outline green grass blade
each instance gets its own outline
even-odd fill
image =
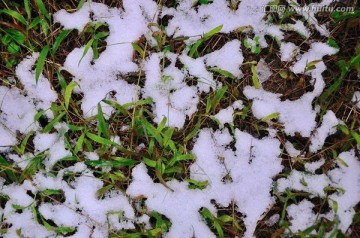
[[[68,36],[71,31],[72,30],[63,30],[56,39],[52,47],[51,54],[52,55],[54,55],[58,49],[62,41]]]
[[[50,16],[50,15],[45,6],[42,0],[35,0],[35,3],[38,7],[41,13],[49,20],[51,19]]]
[[[85,56],[91,47],[94,41],[94,39],[90,39],[92,40],[89,40],[85,46],[82,56],[79,61],[78,63],[78,67],[79,66],[82,60]]]
[[[61,113],[56,117],[47,125],[45,127],[43,130],[44,133],[49,133],[56,123],[58,123],[66,113],[67,112],[63,112]]]
[[[0,156],[0,171],[4,171],[4,172],[9,180],[12,182],[16,182],[17,181],[17,177],[16,177],[15,173],[14,173],[10,163],[1,155]]]
[[[20,177],[20,181],[24,181],[23,180],[33,176],[37,171],[41,169],[41,163],[45,156],[44,154],[38,154],[30,160],[29,164],[27,166],[23,171]]]
[[[211,101],[211,107],[213,111],[214,113],[216,108],[217,107],[220,102],[220,101],[224,96],[228,88],[229,87],[225,86],[221,88],[220,88],[216,93],[214,97]]]
[[[90,139],[100,144],[105,145],[111,145],[118,146],[118,144],[110,140],[99,136],[91,133],[90,132],[86,132],[86,136]]]
[[[29,0],[24,0],[24,7],[27,14],[27,18],[30,19],[31,19],[31,10]]]
[[[78,5],[76,9],[77,10],[81,9],[84,4],[86,1],[87,0],[80,0]]]
[[[86,165],[102,167],[106,166],[107,167],[120,167],[131,166],[137,163],[135,160],[124,158],[120,159],[122,160],[91,160],[85,161],[85,163]]]
[[[20,145],[20,148],[19,146],[15,146],[14,149],[16,152],[22,155],[25,153],[26,146],[29,139],[34,133],[32,130],[31,132],[27,134],[23,140]]]
[[[98,115],[99,129],[99,133],[103,135],[105,137],[103,138],[109,139],[108,128],[108,126],[105,120],[105,118],[103,114],[102,108],[99,102],[97,106],[98,111]]]
[[[276,113],[272,113],[267,116],[265,116],[264,118],[260,119],[265,122],[270,121],[270,120],[278,118],[279,114],[278,112],[274,112]]]
[[[329,96],[337,90],[340,86],[345,78],[346,74],[347,74],[349,69],[346,65],[345,61],[343,60],[342,60],[338,62],[339,65],[341,70],[341,74],[339,78],[335,80],[335,82],[327,89],[326,89],[320,97],[319,99],[321,104],[327,104],[327,100]]]
[[[205,41],[212,37],[214,35],[222,30],[223,25],[220,25],[216,27],[205,34],[203,38],[204,38]]]
[[[65,106],[66,110],[68,110],[68,108],[70,101],[72,93],[73,90],[75,86],[79,86],[79,84],[77,82],[73,81],[69,83],[66,87],[64,96]]]
[[[351,134],[356,141],[358,146],[360,146],[360,136],[357,132],[353,131],[352,130]]]
[[[201,39],[199,40],[193,44],[191,48],[189,53],[189,57],[193,57],[196,56],[196,57],[198,56],[198,52],[197,50],[202,43],[204,42],[203,39]]]
[[[1,11],[0,9],[0,14],[4,14],[3,13],[8,15],[22,23],[22,24],[27,25],[27,22],[25,18],[19,13],[13,10],[7,9],[2,9]]]
[[[42,73],[45,62],[49,49],[49,45],[46,45],[42,50],[40,53],[40,55],[36,64],[35,75],[35,79],[36,83],[37,83],[41,73]]]
[[[145,53],[143,49],[137,44],[134,42],[132,43],[131,43],[134,50],[137,51],[142,59],[145,58]]]
[[[252,79],[254,86],[256,89],[260,89],[261,87],[258,76],[256,69],[254,65],[251,65]]]
[[[78,139],[76,144],[74,148],[74,153],[76,156],[81,149],[82,149],[84,141],[85,135],[85,133],[82,133],[80,137]]]
[[[193,154],[185,154],[183,155],[176,155],[172,158],[171,159],[168,164],[170,166],[172,166],[176,164],[177,162],[184,161],[194,160],[195,159]]]
[[[18,44],[23,45],[26,39],[26,35],[23,33],[17,30],[13,29],[5,29],[5,31],[10,37],[12,39],[18,43]]]
[[[185,137],[184,141],[187,142],[195,136],[198,132],[200,128],[201,124],[201,118],[199,117],[197,122],[193,130]]]
[[[237,78],[230,72],[219,68],[210,68],[210,72],[211,71],[218,73],[223,76],[228,78],[235,79]]]

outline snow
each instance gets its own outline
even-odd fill
[[[39,53],[33,53],[30,57],[26,57],[16,68],[16,74],[20,81],[24,86],[27,96],[32,99],[34,103],[37,110],[41,109],[47,112],[45,114],[48,118],[52,119],[54,114],[50,111],[51,103],[57,101],[57,94],[52,88],[48,79],[41,74],[37,82],[35,80],[35,70],[32,70],[32,68],[35,64],[35,63],[39,56]]]
[[[287,215],[289,216],[291,223],[290,229],[294,232],[298,232],[299,231],[304,230],[314,224],[316,220],[316,214],[313,212],[314,204],[309,201],[305,199],[298,204],[293,204],[287,207],[286,212],[287,210]]]
[[[296,149],[292,143],[288,141],[286,141],[285,146],[284,144],[286,150],[289,155],[289,156],[294,157],[298,157],[301,153],[301,151]]]
[[[311,173],[315,174],[315,171],[321,167],[325,162],[325,160],[326,159],[322,158],[320,160],[313,162],[309,163],[309,162],[304,165],[306,170]]]
[[[312,26],[325,37],[329,34],[325,24],[320,26],[313,14],[295,13],[305,18],[290,24],[274,25],[264,17],[263,7],[270,0],[242,0],[237,9],[230,9],[229,1],[221,0],[192,7],[194,0],[181,0],[176,8],[159,7],[153,0],[123,0],[123,9],[112,8],[100,3],[86,1],[81,9],[71,13],[61,10],[53,15],[54,21],[60,23],[64,29],[76,29],[80,34],[87,24],[107,24],[110,34],[105,38],[106,48],[95,60],[92,48],[84,55],[85,46],[73,49],[66,57],[65,61],[61,68],[74,76],[70,79],[78,83],[72,94],[83,94],[82,100],[78,102],[85,120],[92,121],[98,113],[97,106],[100,102],[106,121],[116,110],[101,100],[106,99],[122,104],[135,103],[141,99],[152,98],[149,121],[158,124],[166,118],[166,127],[176,128],[177,133],[188,126],[187,121],[194,119],[201,103],[200,99],[214,92],[226,84],[214,76],[213,69],[228,71],[236,77],[239,85],[243,85],[243,64],[250,61],[243,56],[241,40],[224,37],[226,44],[196,58],[188,56],[191,45],[212,29],[222,25],[221,33],[234,33],[243,27],[248,27],[243,31],[259,37],[260,48],[268,47],[264,36],[273,36],[280,45],[280,59],[288,64],[292,73],[309,75],[313,89],[295,100],[282,100],[281,95],[247,85],[239,92],[240,96],[232,95],[231,105],[222,108],[214,115],[208,115],[217,121],[219,125],[208,128],[203,124],[192,142],[193,146],[190,152],[196,158],[188,167],[189,179],[208,182],[204,189],[190,189],[188,181],[180,179],[167,180],[165,185],[154,181],[153,174],[145,164],[140,162],[133,167],[127,175],[131,178],[125,191],[113,188],[99,196],[98,191],[110,183],[89,169],[85,162],[103,159],[103,148],[97,148],[93,151],[80,150],[79,159],[74,165],[53,171],[54,164],[66,157],[75,156],[67,144],[73,147],[77,140],[71,136],[81,133],[72,131],[65,122],[56,123],[51,133],[45,133],[33,117],[42,109],[49,120],[53,119],[52,104],[60,105],[63,99],[54,89],[51,82],[42,74],[35,83],[34,66],[39,56],[36,52],[24,58],[16,68],[16,80],[10,77],[11,87],[0,86],[0,150],[3,156],[17,172],[23,172],[35,156],[42,154],[41,168],[31,178],[12,184],[0,177],[0,194],[10,197],[0,209],[0,216],[9,228],[0,234],[3,237],[15,237],[19,228],[23,237],[57,237],[56,233],[37,223],[33,209],[59,227],[68,226],[77,229],[73,237],[108,237],[110,233],[122,230],[133,230],[139,223],[152,230],[149,214],[154,211],[166,216],[171,222],[171,228],[163,237],[216,237],[199,213],[201,208],[207,208],[216,217],[220,207],[226,207],[234,203],[246,228],[244,238],[253,237],[258,223],[278,200],[274,194],[283,193],[288,190],[308,192],[308,197],[329,198],[330,212],[319,215],[333,221],[339,217],[339,228],[345,233],[351,224],[360,196],[360,163],[354,150],[341,152],[331,169],[322,169],[326,162],[326,158],[312,159],[323,147],[327,138],[336,132],[336,126],[340,122],[333,111],[327,111],[318,123],[319,105],[313,104],[323,91],[325,85],[322,74],[327,68],[323,61],[323,56],[336,54],[338,50],[324,43],[309,41]],[[247,131],[234,128],[234,114],[251,105],[252,116],[260,120],[273,113],[278,113],[277,127],[265,128],[270,134],[259,139]],[[306,199],[289,205],[286,210],[292,232],[302,231],[315,223],[317,215],[313,211],[315,204]],[[171,16],[165,31],[168,40],[172,37],[189,36],[183,51],[149,50],[157,45],[154,34],[159,28],[154,25],[159,16]],[[303,37],[306,44],[310,44],[310,50],[300,53],[300,46],[284,41],[284,31],[296,31]],[[131,43],[138,41],[143,36],[149,43],[146,57],[142,60],[133,59],[134,51]],[[274,74],[260,54],[255,66],[261,84]],[[118,127],[121,137],[114,131],[109,139],[119,145],[127,146],[127,134],[133,130],[125,122]],[[37,194],[47,189],[60,190],[64,195],[64,201],[40,201]],[[288,154],[292,159],[300,157],[306,171],[282,166],[282,153]],[[23,154],[16,154],[11,147],[17,144],[29,133],[34,133],[28,143],[34,147]],[[128,73],[145,76],[144,82],[135,83],[128,80]],[[292,139],[293,135],[308,141],[309,151]],[[264,223],[271,226],[279,222],[279,214],[274,214]],[[145,199],[146,213],[133,203],[140,197]],[[139,153],[148,146],[143,140],[140,145],[134,144],[135,151]],[[360,95],[358,91],[353,94],[353,103],[359,107]],[[108,153],[118,157],[118,147],[108,147]],[[323,190],[328,186],[339,189],[330,195]],[[323,1],[308,6],[325,6],[331,1]],[[111,168],[103,168],[102,172],[107,175]],[[15,211],[17,206],[22,206],[22,212]],[[17,88],[15,82],[20,83],[22,89]],[[169,61],[168,66],[162,63],[165,59]],[[310,63],[314,65],[314,69],[307,67]],[[192,86],[189,80],[196,81]],[[280,138],[282,133],[287,139]],[[231,131],[225,125],[230,125]]]
[[[329,178],[324,174],[318,175],[301,172],[296,170],[292,170],[290,174],[285,178],[281,178],[277,180],[277,188],[279,192],[283,192],[287,189],[295,190],[300,191],[304,191],[310,193],[310,197],[316,196],[325,197],[324,187],[329,186],[330,182]]]
[[[336,125],[338,125],[340,121],[336,118],[335,114],[331,111],[327,111],[327,113],[323,116],[322,125],[318,128],[316,130],[314,134],[311,138],[311,143],[309,148],[310,152],[316,152],[321,149],[324,143],[326,138],[330,135],[335,133],[336,131]]]
[[[358,109],[359,108],[360,110],[360,91],[355,91],[357,92],[354,92],[352,100],[356,105]]]
[[[265,82],[272,74],[272,72],[271,70],[263,58],[258,62],[258,63],[255,68],[258,75],[259,81],[261,83]]]
[[[186,116],[191,116],[196,111],[196,107],[199,99],[197,95],[197,90],[195,86],[188,86],[185,82],[185,74],[179,69],[175,67],[177,55],[170,53],[164,56],[158,53],[153,53],[145,64],[144,69],[146,73],[146,77],[145,88],[143,92],[143,98],[150,97],[154,100],[153,110],[155,115],[154,122],[159,123],[166,117],[168,126],[182,128],[185,122]],[[167,57],[172,63],[164,69],[161,69],[160,61],[163,57]],[[178,99],[182,97],[182,101]]]
[[[329,195],[330,201],[336,201],[338,206],[337,214],[340,221],[339,228],[343,233],[347,230],[351,223],[355,212],[354,208],[359,201],[360,195],[360,163],[356,155],[354,150],[347,152],[343,152],[338,156],[343,162],[342,164],[338,159],[336,163],[339,168],[335,168],[327,173],[332,181],[332,187],[339,187],[344,189],[344,193],[339,192]]]
[[[236,101],[230,106],[224,109],[221,109],[216,115],[212,116],[218,121],[220,128],[224,128],[224,124],[229,123],[227,124],[233,125],[234,114],[235,110],[239,110],[243,108],[242,102],[243,101],[239,100],[237,101]]]
[[[280,48],[281,57],[281,61],[289,61],[293,59],[300,51],[300,48],[293,43],[291,42],[282,42]]]
[[[242,54],[240,46],[241,46],[241,42],[238,40],[232,40],[224,45],[221,49],[213,52],[204,56],[204,60],[207,66],[213,67],[215,66],[223,70],[225,70],[233,74],[235,77],[240,78],[242,74],[239,68],[242,63],[244,59],[243,55]]]
[[[302,37],[307,38],[310,36],[310,32],[305,26],[303,22],[299,20],[298,20],[293,24],[285,24],[280,27],[284,30],[291,31],[295,31],[302,36]]]
[[[337,53],[338,49],[332,47],[324,43],[316,42],[315,42],[310,45],[310,47],[309,51],[301,55],[299,60],[292,66],[292,71],[297,74],[302,73],[304,73],[308,64],[317,60],[321,60],[325,55],[332,55]],[[318,68],[318,64],[315,64],[315,67]]]
[[[279,214],[275,214],[273,215],[269,218],[269,219],[265,221],[265,225],[269,226],[270,227],[274,225],[279,222],[280,215]]]
[[[16,145],[16,130],[24,134],[28,133],[33,130],[37,130],[39,128],[38,124],[34,121],[34,117],[37,112],[32,102],[29,98],[22,95],[21,91],[15,88],[8,89],[8,87],[0,86],[0,98],[1,102],[0,107],[0,119],[2,131],[5,131],[5,137],[0,139],[1,143],[0,144],[1,146],[8,145]]]

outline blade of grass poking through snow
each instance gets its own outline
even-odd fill
[[[10,163],[1,155],[0,156],[0,171],[5,173],[5,174],[10,181],[12,182],[16,182],[17,180],[17,178],[14,172],[15,171],[12,167]]]
[[[46,133],[50,132],[52,128],[53,128],[55,124],[59,122],[66,113],[67,112],[62,111],[64,112],[62,112],[56,117],[47,125],[45,127],[43,130],[44,133]]]
[[[42,0],[35,0],[35,3],[38,7],[41,13],[49,20],[50,20],[50,15],[45,6]]]
[[[17,20],[22,23],[22,24],[27,25],[27,22],[25,18],[19,13],[15,11],[7,9],[2,9],[1,11],[0,9],[0,14],[6,14]]]
[[[98,112],[98,117],[99,127],[99,131],[98,129],[100,136],[101,134],[105,137],[103,138],[109,139],[108,130],[108,126],[105,120],[103,113],[102,108],[99,102],[97,106]]]
[[[218,68],[210,68],[211,71],[218,73],[223,76],[228,78],[235,79],[237,78],[234,75],[228,71]]]
[[[41,73],[42,73],[45,62],[49,49],[49,45],[46,45],[42,50],[36,64],[35,75],[35,79],[36,83],[37,83]]]
[[[325,107],[326,109],[328,104],[329,104],[328,100],[327,100],[329,96],[339,88],[345,78],[346,74],[348,73],[349,69],[346,65],[345,61],[343,60],[342,60],[338,62],[338,64],[341,70],[341,74],[330,87],[323,92],[319,99],[321,104],[327,106]]]
[[[27,134],[21,143],[20,146],[15,146],[13,147],[14,151],[21,155],[23,155],[25,152],[26,146],[29,139],[34,133],[32,130],[31,132]]]
[[[62,41],[68,36],[71,31],[72,30],[63,30],[56,39],[52,47],[51,54],[51,55],[55,55],[55,54],[59,47]]]
[[[357,143],[358,146],[360,146],[360,136],[357,132],[353,131],[352,130],[351,134]]]
[[[131,43],[134,50],[138,52],[141,58],[144,58],[145,57],[145,53],[144,51],[137,43],[133,42],[134,43]]]
[[[258,76],[255,66],[256,65],[251,65],[252,79],[254,86],[256,89],[260,89],[261,87]]]
[[[91,160],[85,161],[85,163],[86,165],[104,167],[104,166],[115,167],[122,167],[135,165],[138,162],[134,160],[126,158],[118,157],[113,157],[112,160]]]
[[[93,43],[94,39],[93,37],[93,39],[89,40],[85,46],[82,56],[79,61],[78,63],[78,67],[79,66],[82,60],[85,56],[91,47]]]
[[[99,40],[103,38],[108,36],[110,34],[107,32],[100,32],[96,34],[93,39],[94,39],[93,43],[92,44],[93,54],[94,59],[98,59],[99,57],[99,53],[98,46]]]
[[[118,146],[118,144],[110,140],[99,136],[95,134],[89,133],[91,132],[86,132],[86,136],[90,139],[100,144],[105,145],[109,145]]]
[[[201,124],[201,118],[199,117],[197,122],[193,130],[188,134],[187,135],[184,140],[186,142],[187,142],[193,138],[195,136],[196,136],[200,128]]]
[[[220,101],[224,96],[228,88],[229,87],[225,86],[221,88],[216,92],[216,93],[213,98],[211,102],[211,107],[213,111],[214,114],[217,106],[220,102]]]
[[[42,153],[40,154],[39,154],[30,159],[30,161],[26,168],[23,171],[20,177],[20,180],[21,182],[27,178],[32,177],[36,172],[40,170],[42,166],[41,163],[46,156]]]
[[[170,160],[168,164],[168,166],[173,166],[178,162],[185,161],[194,160],[195,158],[193,154],[185,154],[183,155],[179,154],[181,155],[176,155],[172,158]]]
[[[82,133],[80,137],[78,139],[75,145],[74,150],[74,154],[77,155],[79,151],[83,148],[84,139],[85,137],[85,133]]]
[[[86,1],[87,0],[80,0],[78,5],[76,9],[77,10],[81,9],[84,4]]]
[[[198,56],[198,51],[197,51],[200,45],[217,33],[220,32],[223,26],[224,25],[219,25],[221,26],[216,27],[208,32],[204,34],[204,36],[193,44],[190,49],[189,55],[190,57],[197,56]]]
[[[67,111],[68,109],[68,108],[70,101],[73,89],[75,88],[73,87],[80,85],[77,82],[73,81],[71,82],[66,86],[64,95],[65,107]]]
[[[270,120],[278,118],[279,114],[278,112],[274,112],[276,113],[272,113],[265,117],[261,119],[262,121],[267,122],[265,121],[270,121]]]

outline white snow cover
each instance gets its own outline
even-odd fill
[[[16,68],[16,74],[20,81],[24,86],[27,96],[32,99],[35,105],[36,109],[41,109],[46,111],[46,116],[51,119],[53,118],[53,114],[52,114],[51,110],[47,110],[50,108],[52,102],[55,102],[57,98],[57,94],[52,88],[48,79],[41,74],[37,82],[35,80],[35,70],[32,70],[32,68],[35,64],[35,63],[39,56],[39,53],[34,53],[30,56],[25,58]]]
[[[296,100],[281,101],[281,95],[246,86],[242,93],[253,103],[251,109],[254,116],[261,119],[273,113],[279,113],[278,121],[283,124],[284,129],[268,129],[270,135],[260,139],[236,128],[231,132],[223,126],[227,123],[233,124],[233,114],[245,106],[240,99],[212,116],[220,122],[219,129],[202,128],[194,141],[192,152],[196,159],[189,167],[191,180],[209,181],[204,189],[190,189],[188,182],[174,179],[166,183],[170,190],[162,184],[153,182],[144,163],[140,163],[132,169],[132,180],[125,192],[112,189],[99,198],[97,191],[105,186],[104,182],[93,174],[82,161],[56,172],[52,171],[53,166],[62,158],[74,155],[65,145],[65,134],[69,129],[65,123],[55,125],[56,132],[44,134],[34,117],[39,110],[44,110],[49,119],[53,119],[53,112],[49,109],[52,103],[57,103],[58,96],[47,79],[42,74],[36,84],[33,67],[39,55],[35,53],[26,57],[16,68],[16,75],[24,90],[0,86],[0,150],[15,169],[25,170],[34,156],[44,152],[42,163],[46,168],[18,184],[7,184],[0,176],[0,194],[10,197],[4,208],[0,208],[0,217],[9,227],[2,237],[16,237],[19,229],[24,237],[57,237],[56,232],[48,230],[37,222],[34,212],[35,207],[45,219],[51,219],[58,227],[65,226],[77,228],[73,237],[108,237],[111,233],[126,229],[134,229],[136,224],[143,224],[147,230],[152,228],[147,213],[137,217],[136,207],[130,202],[143,195],[148,212],[155,211],[168,217],[172,224],[165,237],[216,237],[199,213],[200,208],[206,207],[216,216],[218,211],[212,200],[219,206],[227,207],[234,201],[246,227],[245,238],[253,237],[257,223],[275,203],[276,199],[271,192],[284,193],[287,189],[308,192],[310,198],[318,196],[326,198],[324,187],[340,188],[328,197],[333,209],[321,216],[333,220],[339,217],[339,228],[346,233],[355,214],[354,207],[360,200],[360,163],[354,150],[341,153],[334,167],[324,174],[314,174],[325,162],[325,158],[311,163],[304,157],[305,171],[292,170],[287,176],[283,171],[281,153],[286,153],[291,157],[306,156],[289,141],[280,142],[277,138],[278,131],[294,137],[295,133],[310,139],[309,156],[321,149],[327,137],[336,131],[335,126],[340,122],[331,110],[323,116],[320,127],[316,121],[318,108],[312,106],[314,99],[321,94],[325,86],[322,73],[326,68],[322,58],[338,51],[324,43],[312,41],[309,51],[299,55],[300,47],[284,40],[283,31],[296,31],[307,40],[310,35],[309,24],[326,37],[329,33],[324,24],[320,26],[313,14],[296,13],[304,16],[307,23],[297,19],[293,24],[273,25],[264,16],[263,8],[270,0],[242,0],[237,9],[230,9],[229,1],[219,0],[193,7],[194,0],[181,0],[176,8],[159,7],[153,0],[122,0],[124,9],[111,8],[101,3],[87,1],[81,9],[71,13],[61,10],[54,14],[54,22],[60,23],[64,29],[75,29],[81,32],[87,24],[106,23],[109,28],[109,35],[105,39],[107,46],[97,59],[93,59],[92,49],[83,57],[85,46],[73,50],[66,58],[62,68],[73,75],[72,80],[78,83],[73,93],[83,93],[81,108],[85,119],[97,115],[97,106],[99,102],[107,120],[115,109],[100,101],[107,99],[123,104],[152,97],[153,122],[158,123],[167,117],[167,126],[181,129],[198,109],[199,95],[213,92],[223,86],[213,75],[211,67],[228,71],[241,80],[242,74],[240,68],[245,60],[241,50],[241,42],[236,39],[228,42],[219,49],[195,59],[188,56],[189,48],[200,36],[221,25],[221,32],[226,34],[245,26],[260,38],[260,47],[266,47],[265,35],[272,35],[280,44],[280,61],[296,61],[290,68],[295,74],[309,74],[314,90],[306,93]],[[133,59],[134,50],[131,44],[144,35],[152,47],[157,44],[152,35],[155,27],[148,27],[150,23],[156,23],[157,19],[165,15],[172,16],[165,30],[168,37],[189,36],[183,52],[150,52],[144,60],[139,62]],[[292,232],[302,230],[314,224],[317,215],[311,210],[315,205],[305,199],[297,204],[290,204],[286,210]],[[34,151],[19,155],[11,152],[11,146],[18,144],[16,133],[24,135],[34,130]],[[64,193],[64,202],[40,202],[31,196],[47,189],[59,190]],[[273,74],[263,59],[256,64],[260,81],[264,82]],[[144,87],[127,81],[129,73],[135,74],[141,72],[145,74]],[[96,151],[83,153],[87,161],[102,159]],[[270,226],[278,222],[280,214],[274,214],[266,223]],[[324,6],[330,4],[331,0],[326,0],[308,6]],[[307,64],[316,60],[315,69],[305,71]],[[122,144],[122,138],[116,135],[109,138],[118,144]],[[359,92],[354,92],[353,101],[359,107]],[[198,82],[191,86],[186,83],[191,77]],[[171,63],[165,66],[161,63],[166,57]],[[118,149],[114,147],[110,151],[114,156]],[[282,177],[274,182],[274,177],[280,173]],[[131,130],[124,124],[122,132]],[[185,66],[179,69],[177,61]],[[287,151],[282,151],[281,142]],[[68,141],[73,147],[75,141]],[[138,145],[138,151],[145,145]],[[22,212],[15,211],[20,207]]]
[[[305,163],[305,165],[304,165],[306,170],[314,174],[316,170],[320,168],[325,162],[325,159],[323,158],[319,160],[318,161]]]
[[[0,129],[1,135],[0,142],[0,146],[11,146],[17,144],[16,135],[16,131],[25,134],[33,130],[37,130],[39,127],[37,123],[38,122],[34,122],[34,117],[37,112],[34,105],[30,99],[22,94],[20,90],[13,88],[10,89],[4,86],[0,86]]]
[[[277,180],[277,188],[279,192],[283,192],[287,189],[291,189],[296,190],[308,192],[313,196],[318,196],[323,197],[326,195],[323,189],[328,186],[329,186],[330,182],[329,178],[324,174],[319,175],[313,174],[309,174],[295,170],[292,170],[290,174],[287,178],[281,178]]]
[[[293,59],[300,51],[300,48],[293,43],[291,42],[282,42],[280,48],[281,57],[281,61],[289,61]]]
[[[173,180],[166,184],[175,191],[173,192],[158,183],[154,183],[147,173],[146,167],[142,163],[133,170],[133,181],[126,192],[134,197],[141,196],[147,197],[146,204],[148,209],[157,211],[168,217],[172,223],[172,227],[165,237],[176,237],[180,234],[184,237],[215,237],[201,218],[198,212],[201,207],[205,207],[214,213],[216,210],[210,201],[213,199],[222,206],[228,206],[232,200],[238,204],[238,211],[242,213],[246,228],[245,237],[252,237],[257,222],[263,214],[275,201],[269,194],[272,184],[272,177],[281,171],[280,144],[278,140],[271,138],[266,138],[259,140],[246,133],[236,130],[235,134],[236,144],[236,152],[226,147],[233,140],[227,129],[213,132],[208,129],[204,129],[200,133],[193,150],[197,161],[190,167],[190,177],[195,180],[202,181],[208,180],[208,186],[202,190],[187,190],[187,183]],[[228,173],[233,180],[227,182],[222,180]]]
[[[186,75],[179,69],[175,67],[177,55],[169,52],[166,56],[157,53],[153,53],[145,64],[144,69],[146,73],[146,77],[145,88],[143,92],[143,97],[151,97],[155,103],[153,108],[155,116],[154,121],[159,124],[166,116],[168,126],[182,128],[185,122],[186,116],[191,116],[197,109],[197,104],[199,100],[196,87],[187,85],[184,80]],[[160,60],[165,57],[171,60],[171,64],[164,69],[161,68]]]
[[[339,228],[344,232],[347,230],[351,223],[353,217],[355,213],[354,208],[359,201],[360,195],[360,162],[356,155],[354,150],[350,150],[352,151],[340,153],[338,157],[342,160],[343,163],[339,162],[339,159],[336,164],[340,168],[336,168],[328,172],[329,177],[332,181],[332,187],[339,187],[344,189],[344,193],[339,192],[333,194],[329,196],[330,200],[336,201],[338,206],[337,214],[340,220]]]
[[[309,201],[305,199],[296,205],[294,204],[288,206],[286,210],[288,215],[291,222],[291,224],[290,228],[293,232],[297,232],[305,229],[313,225],[316,220],[316,215],[313,211],[314,204]]]
[[[321,60],[325,55],[332,55],[337,53],[338,49],[332,47],[324,43],[316,42],[315,42],[310,45],[310,47],[309,51],[300,56],[300,58],[292,67],[292,71],[295,73],[304,73],[306,69],[307,64],[317,60]],[[315,64],[315,67],[318,68],[318,64]]]
[[[234,115],[235,110],[239,110],[243,108],[242,102],[243,101],[240,100],[236,101],[230,106],[224,109],[221,109],[217,114],[213,116],[218,121],[220,128],[223,128],[225,123],[230,123],[228,124],[233,125]]]
[[[263,58],[262,57],[256,66],[256,70],[260,83],[262,83],[266,81],[272,74],[272,72],[271,70]]]
[[[360,91],[355,91],[357,92],[354,92],[352,100],[355,104],[356,102],[356,106],[360,109]]]
[[[240,70],[240,66],[244,59],[240,48],[241,44],[242,43],[238,40],[232,40],[224,45],[221,49],[218,50],[208,54],[203,57],[205,62],[207,66],[220,68],[220,69],[228,71],[234,75],[235,77],[240,78],[242,74]]]
[[[332,111],[328,111],[323,117],[322,124],[319,128],[317,128],[314,134],[311,138],[311,143],[309,148],[310,152],[315,152],[321,149],[324,143],[326,138],[330,135],[336,132],[336,125],[340,124],[338,119],[337,119],[335,115]]]

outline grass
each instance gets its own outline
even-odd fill
[[[235,127],[246,131],[259,138],[267,135],[267,126],[270,122],[273,127],[281,129],[281,124],[277,122],[278,114],[271,114],[260,120],[256,119],[250,110],[251,104],[242,93],[243,86],[250,85],[261,88],[254,63],[263,57],[275,73],[263,86],[266,90],[284,94],[282,100],[299,98],[303,93],[311,90],[311,86],[306,84],[307,79],[305,75],[295,75],[290,72],[288,63],[281,62],[278,56],[279,46],[276,39],[266,38],[269,47],[261,49],[259,45],[259,38],[251,32],[251,26],[228,34],[219,33],[223,26],[217,27],[206,33],[192,45],[188,46],[184,43],[190,36],[174,38],[165,34],[166,19],[160,19],[161,24],[153,24],[153,35],[158,45],[152,48],[145,38],[131,44],[134,49],[134,62],[142,62],[151,52],[180,52],[187,47],[190,57],[196,58],[218,49],[232,39],[242,40],[242,51],[246,60],[242,66],[243,78],[239,79],[227,71],[217,68],[209,68],[224,86],[216,91],[201,95],[197,113],[187,119],[185,127],[180,130],[168,127],[166,118],[157,125],[152,122],[151,98],[141,100],[133,104],[122,105],[110,100],[104,100],[97,105],[98,115],[88,119],[83,118],[80,106],[82,95],[73,92],[78,85],[69,75],[60,68],[66,55],[76,47],[85,45],[84,53],[78,65],[91,47],[94,52],[95,60],[106,47],[104,40],[108,34],[106,26],[101,24],[89,25],[78,35],[73,31],[61,29],[58,24],[53,24],[51,14],[63,8],[70,11],[80,8],[84,1],[77,3],[70,1],[58,2],[49,0],[19,1],[0,1],[0,78],[0,86],[24,88],[15,76],[15,67],[25,56],[34,52],[40,52],[40,56],[36,64],[34,81],[38,81],[41,74],[45,75],[59,95],[58,101],[50,108],[56,117],[49,122],[43,111],[39,111],[35,119],[43,127],[42,132],[47,133],[54,131],[54,126],[59,122],[65,122],[70,130],[63,135],[66,145],[73,155],[64,158],[54,166],[52,173],[56,174],[60,169],[68,167],[82,160],[105,184],[98,192],[98,198],[113,188],[124,192],[129,184],[132,168],[138,163],[145,162],[154,181],[161,183],[171,190],[165,182],[173,179],[188,180],[190,189],[204,189],[208,182],[189,179],[189,166],[195,159],[191,152],[194,138],[202,127],[219,128],[218,124],[211,116],[239,99],[243,100],[245,108],[236,114],[233,127],[228,126],[231,132]],[[303,150],[311,162],[323,157],[327,161],[322,172],[329,170],[340,152],[345,151],[360,145],[359,125],[360,111],[350,102],[354,92],[359,90],[357,75],[360,71],[359,11],[349,14],[334,13],[319,17],[320,22],[329,22],[331,45],[339,47],[340,51],[337,55],[325,57],[324,61],[328,69],[324,74],[326,88],[321,96],[314,102],[320,105],[320,117],[328,110],[332,110],[345,124],[338,126],[338,132],[328,138],[322,150],[315,154],[307,153],[309,141],[297,135],[290,137],[280,132],[276,135],[281,142],[290,141],[294,146]],[[309,197],[309,194],[291,191],[277,195],[277,202],[257,225],[256,237],[282,237],[286,230],[293,237],[323,237],[324,232],[337,226],[337,222],[319,218],[311,227],[299,232],[294,232],[289,229],[290,222],[285,213],[287,207]],[[213,214],[205,208],[199,210],[200,214],[218,237],[231,237],[243,234],[245,228],[241,221],[241,214],[236,213],[234,207],[220,208],[219,214]],[[0,176],[5,179],[6,184],[20,183],[26,179],[30,180],[36,172],[44,170],[42,162],[47,155],[47,150],[32,157],[28,166],[22,171],[0,154]],[[170,220],[160,214],[154,212],[149,214],[154,227],[149,230],[139,226],[134,230],[111,233],[109,237],[161,237],[171,226]],[[11,149],[20,156],[33,151],[34,132],[16,135],[19,143]],[[32,209],[37,222],[60,235],[68,235],[75,231],[70,227],[57,227],[42,217],[35,202]],[[293,169],[304,170],[301,162],[292,160],[285,150],[282,155],[285,177]],[[270,20],[275,24],[293,23],[299,17],[290,12],[280,18],[269,12]],[[41,202],[47,199],[58,201],[62,200],[60,191],[43,191],[33,199]],[[360,203],[355,208],[356,212],[351,227],[352,233],[351,237],[360,237]],[[303,53],[308,45],[299,34],[289,31],[284,37],[300,46]],[[329,203],[327,198],[315,200],[318,215],[325,210]],[[269,227],[264,222],[275,213],[281,213],[280,223]],[[92,152],[96,150],[101,160],[85,162],[85,152]],[[105,104],[115,108],[116,112],[111,115],[104,115],[102,108]],[[121,7],[121,1],[103,0],[108,6]],[[312,31],[311,40],[324,42],[325,38]],[[136,81],[138,85],[143,84],[143,72],[139,71]],[[160,1],[161,5],[176,6],[177,1]],[[330,237],[348,237],[337,229]],[[211,1],[200,0],[194,2],[194,7],[204,4],[211,4]],[[0,193],[0,206],[4,205],[8,198]],[[0,234],[7,229],[6,221],[0,224]],[[315,66],[317,62],[308,62],[307,71]],[[329,188],[327,195],[336,192],[336,188]],[[68,180],[74,179],[77,174],[68,174]],[[115,139],[115,135],[121,136],[121,145]],[[233,9],[237,8],[238,3],[231,1]],[[197,79],[190,79],[187,83],[191,85]],[[110,168],[108,172],[103,172],[102,167]],[[117,150],[115,157],[111,152],[114,148]],[[140,213],[147,214],[145,206]],[[163,80],[172,80],[164,75]],[[317,235],[310,235],[314,230]],[[139,203],[144,203],[139,197]],[[17,207],[19,211],[25,208]]]

